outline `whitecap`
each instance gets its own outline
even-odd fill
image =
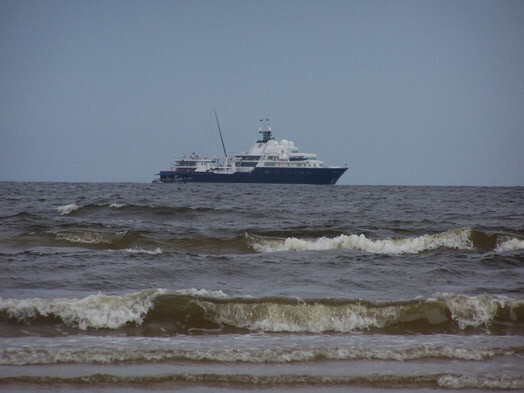
[[[484,295],[470,296],[462,294],[442,294],[440,298],[443,300],[450,311],[452,319],[458,323],[460,329],[465,329],[469,327],[474,327],[487,326],[495,320],[497,314],[501,309],[505,309],[509,310],[510,318],[514,320],[518,319],[514,310],[523,304],[522,300],[507,297],[500,295]]]
[[[72,204],[66,205],[58,207],[57,210],[59,214],[64,215],[70,214],[72,212],[78,210],[81,206],[78,205],[74,203]]]
[[[350,332],[356,330],[375,328],[381,328],[390,324],[399,318],[404,306],[386,306],[378,308],[370,308],[362,304],[349,304],[336,306],[321,304],[283,304],[268,302],[254,304],[233,302],[227,303],[217,303],[201,300],[197,303],[206,310],[215,323],[243,328],[268,332],[298,332],[321,333],[330,331],[343,332]]]
[[[229,298],[230,296],[221,290],[212,290],[192,288],[190,288],[186,289],[176,290],[174,293],[178,295],[191,296],[197,297],[224,298]]]
[[[74,231],[67,231],[56,233],[56,240],[63,240],[74,243],[89,244],[110,244],[114,242],[122,239],[127,233],[127,231],[115,232],[100,232],[85,230],[78,230]]]
[[[464,250],[474,250],[470,237],[471,229],[457,229],[432,235],[427,235],[411,238],[369,239],[364,234],[356,235],[341,235],[334,238],[323,237],[315,239],[300,239],[291,237],[284,240],[280,239],[266,239],[251,237],[249,241],[254,249],[259,252],[290,251],[319,250],[324,250],[341,248],[346,249],[364,251],[374,253],[397,254],[413,254],[436,249],[443,247]]]
[[[6,313],[9,317],[21,320],[30,319],[40,316],[55,316],[60,318],[66,325],[84,330],[91,328],[98,329],[102,328],[117,329],[129,323],[141,324],[146,314],[154,305],[154,299],[166,291],[162,289],[145,290],[120,296],[116,295],[105,295],[101,294],[91,295],[81,299],[60,298],[54,299],[37,298],[27,299],[0,299],[0,311]]]
[[[511,238],[511,239],[504,241],[497,245],[496,249],[494,250],[498,252],[513,251],[524,249],[524,240],[519,239],[515,238]]]
[[[158,247],[154,250],[146,250],[138,248],[128,249],[130,248],[121,250],[130,254],[140,254],[157,255],[162,253],[164,251],[160,250],[162,249]]]

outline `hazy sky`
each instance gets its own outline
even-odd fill
[[[327,165],[349,165],[339,184],[466,185],[524,185],[524,1],[439,0],[435,1],[293,1],[289,0],[193,1],[52,1],[1,0],[0,5],[0,180],[47,181],[151,181],[159,170],[169,169],[174,156],[191,152],[221,152],[221,145],[213,129],[212,112],[215,105],[229,152],[247,151],[258,138],[259,119],[269,113],[275,138],[293,140],[302,152],[316,153]]]

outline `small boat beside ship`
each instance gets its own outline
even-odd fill
[[[175,160],[175,166],[168,171],[160,171],[158,180],[162,182],[209,182],[232,183],[273,183],[296,184],[335,184],[348,168],[344,167],[325,167],[322,161],[318,160],[316,154],[308,153],[300,153],[294,142],[283,139],[277,142],[272,135],[273,134],[267,117],[265,130],[259,129],[261,137],[247,153],[227,154],[217,117],[216,119],[224,151],[224,158],[211,158],[201,157],[194,153]]]

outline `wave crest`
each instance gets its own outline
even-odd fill
[[[121,295],[92,295],[82,299],[0,299],[0,318],[28,323],[47,323],[45,318],[58,318],[66,326],[83,330],[104,328],[111,329],[129,328],[146,325],[159,334],[177,334],[182,332],[201,331],[215,332],[229,329],[266,332],[339,333],[367,330],[377,330],[395,334],[407,331],[423,333],[444,332],[482,329],[493,330],[501,329],[505,332],[522,331],[524,318],[524,300],[500,296],[483,295],[475,296],[444,294],[432,299],[385,303],[375,303],[351,300],[271,298],[239,298],[231,297],[221,291],[210,291],[203,289],[190,289],[171,292],[161,289],[156,289]]]
[[[442,298],[450,312],[453,319],[457,322],[460,329],[464,329],[471,327],[488,326],[491,322],[496,320],[498,314],[504,310],[508,313],[509,321],[519,321],[517,313],[518,308],[523,306],[524,302],[503,296],[478,295],[480,296],[454,295],[445,294]]]
[[[74,211],[75,211],[81,208],[81,206],[74,203],[72,204],[65,205],[57,208],[57,212],[61,215],[67,215]]]
[[[245,233],[224,237],[180,237],[168,238],[135,230],[104,228],[98,229],[69,229],[53,232],[31,232],[8,239],[10,243],[27,250],[29,244],[32,248],[43,247],[75,247],[105,250],[122,249],[130,253],[157,254],[161,252],[187,252],[203,254],[251,254],[255,252],[269,252],[344,249],[380,254],[399,255],[409,255],[433,251],[457,250],[461,252],[512,252],[524,249],[524,239],[504,234],[487,234],[470,228],[453,230],[435,234],[408,238],[372,239],[363,235],[339,235],[334,237],[306,238],[289,237],[285,238],[267,237]]]
[[[232,209],[228,209],[204,207],[182,206],[155,205],[128,204],[120,202],[89,204],[81,205],[74,203],[58,207],[57,210],[59,214],[64,215],[70,214],[80,209],[85,214],[90,214],[100,212],[108,212],[109,210],[118,211],[120,215],[132,214],[148,215],[166,217],[166,216],[191,217],[195,214],[204,214],[208,213],[215,214],[231,214]]]
[[[460,228],[430,235],[429,234],[411,238],[370,239],[363,234],[357,235],[341,235],[332,238],[324,237],[313,239],[303,239],[292,237],[284,239],[272,239],[248,235],[248,243],[257,252],[292,251],[344,249],[363,251],[372,253],[395,254],[415,254],[443,248],[466,251],[485,250],[494,250],[499,252],[524,248],[524,240],[502,235],[488,235],[470,228]]]
[[[118,241],[122,240],[128,233],[128,231],[114,232],[104,232],[85,230],[73,230],[71,231],[65,231],[56,233],[56,240],[62,240],[73,243],[90,244],[113,244]]]
[[[150,255],[155,255],[162,254],[162,250],[158,246],[156,249],[152,250],[147,250],[139,248],[131,248],[121,250],[128,253],[128,254],[135,255],[143,254]]]
[[[522,239],[510,238],[506,240],[499,243],[495,249],[497,252],[514,251],[520,250],[524,249],[524,240]]]
[[[269,299],[264,299],[254,302],[232,302],[222,303],[199,300],[198,302],[216,323],[238,327],[250,330],[258,330],[276,332],[308,332],[313,333],[336,332],[346,333],[357,330],[369,330],[375,328],[399,329],[402,325],[425,332],[433,326],[442,325],[450,327],[456,326],[460,329],[487,327],[499,320],[513,322],[523,321],[524,301],[500,296],[488,296],[444,295],[439,298],[422,301],[414,301],[385,304],[354,301],[315,300],[305,301],[276,301]]]
[[[111,296],[101,294],[88,296],[82,299],[68,299],[64,298],[52,299],[35,298],[31,299],[0,299],[0,312],[5,313],[10,318],[26,322],[40,318],[53,317],[59,318],[65,325],[83,330],[91,328],[100,329],[100,328],[117,329],[129,323],[141,324],[148,311],[152,308],[154,299],[166,291],[158,289],[156,290],[147,290],[121,296],[115,295]]]

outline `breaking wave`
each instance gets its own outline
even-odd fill
[[[73,204],[66,205],[58,207],[57,209],[58,213],[62,215],[66,215],[71,213],[81,208],[82,207],[78,205],[73,203]]]
[[[89,245],[104,244],[115,244],[120,241],[126,236],[130,236],[132,235],[129,231],[111,232],[103,232],[87,230],[73,230],[71,231],[65,231],[56,233],[56,240],[61,240],[66,241],[72,243],[77,243]]]
[[[462,228],[431,235],[427,234],[419,237],[407,238],[371,239],[362,234],[358,235],[341,235],[332,238],[324,237],[313,239],[303,239],[292,237],[284,239],[271,239],[255,236],[249,236],[248,242],[254,250],[260,252],[291,251],[342,249],[357,250],[373,253],[396,254],[415,254],[438,249],[452,249],[466,251],[485,251],[494,250],[500,252],[524,249],[524,240],[505,235],[489,235],[470,228]]]
[[[512,251],[514,251],[524,249],[524,240],[521,239],[511,238],[498,244],[495,250],[499,252]]]
[[[144,254],[151,255],[157,255],[162,253],[162,251],[158,246],[156,249],[152,250],[146,250],[139,248],[135,248],[123,249],[122,251],[126,252],[132,255]]]
[[[520,332],[524,329],[524,299],[487,295],[476,296],[444,294],[429,299],[386,303],[378,303],[341,299],[245,298],[231,297],[221,291],[211,291],[194,289],[170,292],[160,288],[122,295],[93,295],[80,299],[41,299],[0,299],[0,321],[29,325],[54,323],[58,320],[67,327],[81,330],[100,329],[122,329],[144,326],[159,330],[154,334],[168,335],[196,331],[216,333],[227,330],[244,331],[320,333],[346,333],[356,331],[379,331],[396,334],[410,332],[426,333],[463,331]]]
[[[216,207],[214,208],[186,206],[164,206],[160,205],[156,206],[150,205],[127,204],[119,202],[113,202],[108,204],[92,204],[82,205],[74,203],[58,207],[56,210],[61,215],[67,215],[82,212],[87,214],[101,211],[118,210],[119,214],[146,215],[160,216],[164,217],[169,216],[177,216],[186,215],[191,216],[195,213],[209,213],[230,214],[234,212],[244,213],[245,211],[241,209],[224,209]]]
[[[141,324],[148,310],[152,308],[155,297],[165,292],[159,288],[158,290],[148,290],[121,296],[112,296],[99,294],[88,296],[82,299],[70,299],[66,298],[50,299],[37,298],[29,299],[0,299],[0,313],[10,319],[29,322],[44,318],[53,317],[58,318],[66,325],[82,330],[103,328],[116,329],[130,323]]]
[[[241,254],[254,253],[248,244],[244,235],[227,238],[164,238],[152,237],[139,231],[125,230],[116,231],[106,230],[75,229],[52,232],[39,232],[20,235],[6,240],[11,244],[19,244],[21,248],[56,247],[75,247],[100,250],[124,250],[130,253],[139,253],[155,255],[165,251],[190,252],[213,254]]]
[[[293,237],[283,238],[269,237],[244,233],[227,237],[200,237],[166,238],[155,236],[155,234],[126,229],[120,230],[100,229],[102,230],[84,229],[69,229],[53,232],[35,232],[17,236],[3,241],[12,244],[19,244],[22,248],[53,247],[77,247],[101,250],[125,250],[131,253],[139,253],[155,255],[165,251],[190,252],[209,254],[243,254],[286,251],[297,251],[343,249],[360,251],[378,254],[406,255],[423,253],[438,250],[455,250],[463,252],[493,252],[500,253],[524,250],[524,239],[505,234],[491,235],[469,228],[452,230],[440,233],[409,238],[372,239],[364,235],[340,235],[332,237],[307,238]]]

